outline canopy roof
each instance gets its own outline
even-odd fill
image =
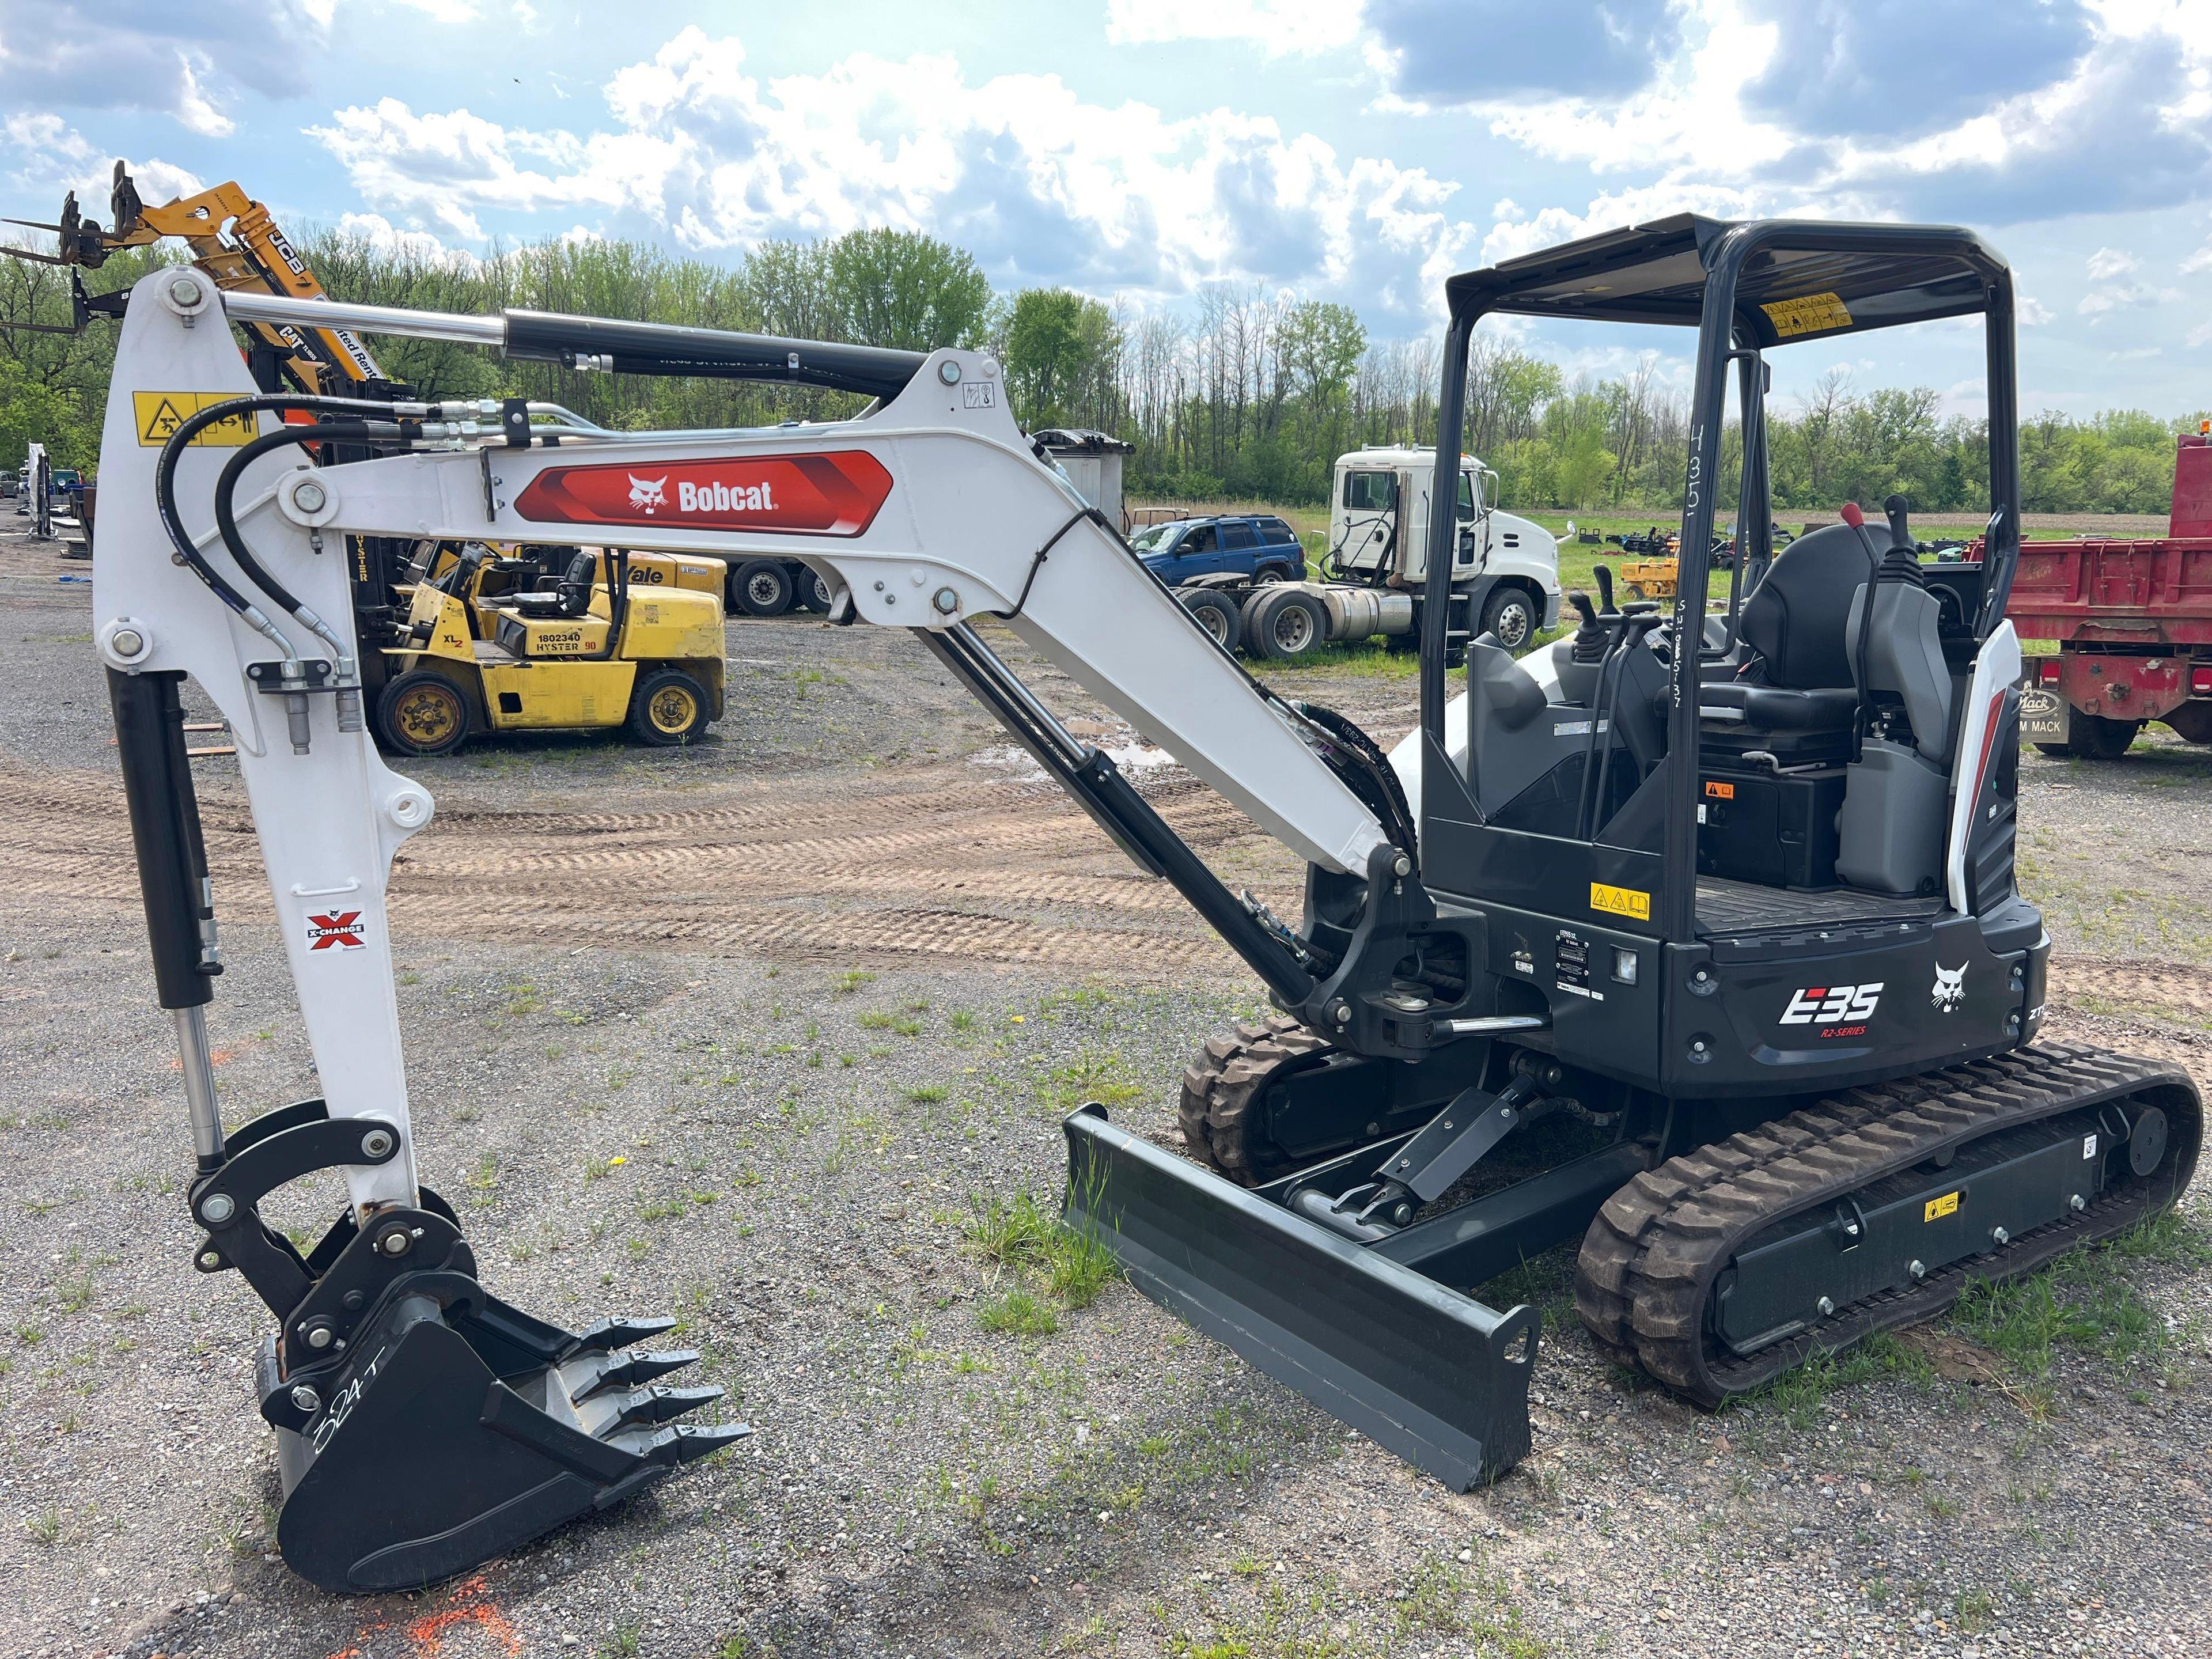
[[[1971,231],[1948,227],[1806,222],[1748,222],[1761,246],[1744,261],[1736,289],[1738,325],[1760,347],[1986,311],[1991,283],[2005,276],[2005,261]],[[1728,236],[1746,224],[1684,214],[1555,246],[1451,278],[1446,288],[1455,318],[1485,312],[1694,326],[1699,324],[1709,270]],[[1791,247],[1791,242],[1826,244],[1821,252]]]

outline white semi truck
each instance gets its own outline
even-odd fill
[[[1383,636],[1412,643],[1419,637],[1436,457],[1433,450],[1377,446],[1346,453],[1334,461],[1328,542],[1316,580],[1261,584],[1232,574],[1194,578],[1177,591],[1210,631],[1262,658],[1296,659],[1324,644]],[[1496,474],[1471,456],[1462,456],[1455,511],[1457,521],[1448,634],[1455,652],[1468,638],[1487,633],[1517,654],[1557,623],[1561,604],[1556,539],[1535,523],[1498,509]]]

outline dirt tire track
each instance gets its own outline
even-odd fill
[[[951,764],[887,776],[839,771],[789,781],[770,799],[742,799],[672,811],[447,811],[399,855],[388,901],[396,933],[408,942],[467,936],[689,946],[819,957],[964,959],[1158,975],[1235,975],[1236,960],[1166,884],[1137,874],[1056,789]],[[0,770],[0,831],[11,854],[0,868],[0,902],[47,908],[136,908],[138,887],[119,783],[100,773]],[[1266,884],[1289,902],[1297,871],[1239,811],[1184,775],[1147,779],[1145,793],[1196,847],[1267,862]],[[203,780],[203,817],[221,910],[260,911],[266,879],[235,779]]]

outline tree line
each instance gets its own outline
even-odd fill
[[[517,307],[922,350],[951,344],[989,351],[1002,362],[1014,410],[1025,427],[1094,426],[1132,442],[1127,491],[1174,499],[1253,499],[1304,505],[1325,500],[1335,455],[1364,443],[1433,444],[1442,349],[1436,337],[1372,338],[1349,307],[1259,289],[1210,288],[1182,312],[1134,311],[1060,287],[998,293],[966,252],[919,233],[874,228],[817,241],[770,241],[725,264],[633,241],[570,239],[498,250],[482,260],[439,257],[331,231],[303,238],[302,251],[331,295],[343,300],[474,314]],[[1688,410],[1653,353],[1614,377],[1577,376],[1500,337],[1480,336],[1468,368],[1467,447],[1498,471],[1505,501],[1532,509],[1668,508],[1680,505]],[[1768,410],[1770,471],[1778,504],[1811,510],[1903,492],[1919,511],[1976,511],[1987,501],[1987,422],[1945,412],[1931,388],[1858,390],[1838,371]],[[370,342],[388,373],[429,397],[525,396],[556,401],[597,422],[624,428],[732,426],[849,415],[861,405],[844,393],[743,383],[579,374],[549,365],[506,362],[468,346],[386,337]],[[2161,512],[2172,489],[2174,434],[2197,423],[2112,410],[2083,419],[2047,411],[2022,422],[2025,507],[2051,512]],[[43,441],[62,465],[95,461],[115,327],[98,319],[84,333],[0,331],[0,465],[15,465],[28,441]],[[67,272],[9,259],[0,263],[0,323],[65,327],[70,313]],[[128,287],[166,254],[133,249],[86,276],[95,294]],[[1737,462],[1731,441],[1722,489],[1729,500]]]

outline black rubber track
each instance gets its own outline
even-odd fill
[[[2039,1047],[1840,1095],[1674,1158],[1631,1182],[1608,1200],[1589,1227],[1579,1259],[1576,1301],[1581,1319],[1613,1358],[1640,1367],[1687,1399],[1709,1408],[1750,1390],[1817,1353],[1836,1352],[1878,1332],[1923,1320],[1950,1305],[1972,1285],[2027,1274],[2072,1248],[2114,1236],[2175,1200],[2193,1174],[2202,1138],[2202,1104],[2186,1074],[2167,1066],[2085,1047]],[[1750,1236],[1780,1219],[1840,1200],[1846,1194],[1997,1131],[2123,1098],[2159,1105],[2169,1115],[2167,1154],[2149,1176],[2117,1182],[2084,1212],[2014,1239],[2001,1251],[1952,1263],[1911,1287],[1866,1299],[1808,1331],[1747,1357],[1731,1355],[1709,1335],[1708,1309],[1717,1274]]]
[[[1261,1024],[1240,1024],[1233,1035],[1211,1038],[1185,1073],[1177,1117],[1189,1155],[1243,1186],[1254,1187],[1286,1171],[1291,1165],[1261,1133],[1252,1109],[1271,1083],[1286,1070],[1310,1062],[1332,1048],[1328,1040],[1296,1020],[1277,1015]]]

